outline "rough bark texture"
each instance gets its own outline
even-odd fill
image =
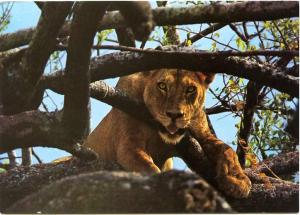
[[[279,4],[278,2],[272,2],[263,1],[259,2],[246,2],[230,4],[223,3],[191,7],[187,8],[176,8],[178,9],[170,8],[158,8],[153,12],[156,23],[163,23],[163,25],[183,25],[189,23],[189,24],[219,22],[226,22],[228,23],[241,21],[266,20],[280,19],[283,16],[288,14],[288,16],[298,16],[298,2],[291,2],[283,4]]]
[[[153,17],[151,7],[149,2],[141,1],[140,2],[136,1],[122,1],[124,2],[111,3],[116,5],[116,6],[120,11],[123,16],[130,27],[132,29],[136,39],[142,41],[147,40],[154,27],[155,23],[154,24]]]
[[[156,25],[160,26],[171,25],[181,25],[199,23],[224,22],[254,21],[265,20],[274,20],[282,18],[294,17],[298,16],[298,2],[269,2],[264,1],[260,2],[248,2],[225,4],[215,4],[203,6],[199,6],[184,8],[157,8],[152,10],[153,15]],[[31,39],[34,29],[26,29],[15,33],[0,35],[0,51],[3,51],[14,48],[27,44]],[[99,25],[99,30],[123,27],[126,26],[124,19],[119,12],[110,12],[105,15]],[[63,34],[66,35],[68,31],[69,26],[64,26],[63,30],[64,30]],[[7,41],[11,41],[8,45]]]
[[[295,213],[299,211],[299,185],[291,183],[272,183],[272,185],[262,184],[253,184],[250,196],[243,201],[239,201],[227,198],[227,200],[234,210],[241,212],[254,213],[265,212],[274,213],[285,212],[283,213],[291,212]]]
[[[285,92],[293,96],[298,97],[298,92],[299,82],[298,78],[284,74],[284,70],[267,64],[262,65],[253,61],[236,57],[208,57],[202,57],[191,54],[198,51],[185,48],[179,50],[187,52],[189,51],[192,53],[174,53],[170,52],[150,53],[135,53],[125,52],[109,54],[92,60],[91,70],[92,76],[92,81],[98,80],[131,74],[135,72],[143,71],[162,68],[180,68],[195,71],[202,71],[216,73],[223,73],[245,78],[274,88],[283,92]]]
[[[56,127],[61,119],[61,113],[45,113],[37,111],[28,111],[12,116],[8,116],[0,115],[0,122],[1,125],[0,130],[0,135],[1,139],[0,144],[0,152],[6,152],[13,149],[29,147],[44,144],[44,146],[53,147],[57,146],[55,138],[51,138],[51,136],[55,137],[58,133],[59,128]]]
[[[8,213],[35,213],[39,211],[43,213],[103,213],[107,212],[114,213],[131,213],[135,212],[144,213],[148,212],[159,213],[200,212],[226,212],[230,211],[224,200],[198,176],[194,174],[175,171],[150,176],[133,173],[121,172],[121,167],[113,163],[109,163],[98,160],[90,163],[82,162],[76,158],[58,163],[40,164],[29,167],[17,167],[4,173],[0,174],[0,211]],[[226,199],[235,211],[242,212],[298,212],[298,202],[299,188],[297,184],[265,176],[260,176],[256,170],[247,169],[246,172],[253,184],[250,196],[246,199],[234,199],[226,196]],[[284,164],[287,157],[292,157],[294,161],[298,160],[298,155],[294,151],[292,156],[288,154],[268,160],[269,164],[274,161],[274,166]],[[201,165],[203,175],[210,184],[215,183],[213,178],[207,177],[208,166]],[[113,170],[113,172],[103,171],[104,170]]]
[[[40,77],[43,74],[46,63],[50,55],[54,50],[56,42],[56,38],[61,26],[62,26],[67,15],[73,3],[71,2],[63,2],[65,3],[57,2],[55,3],[51,2],[46,3],[38,24],[28,48],[24,53],[21,59],[8,67],[4,67],[6,73],[1,75],[1,92],[0,96],[2,97],[3,109],[4,114],[13,114],[36,107],[32,107],[40,104],[32,104],[35,96],[36,96],[36,86]]]
[[[116,164],[105,162],[98,160],[91,163],[81,162],[75,159],[64,162],[59,163],[41,164],[33,165],[29,167],[20,166],[0,175],[0,211],[2,212],[11,205],[30,194],[35,192],[42,188],[43,186],[51,184],[55,181],[67,176],[76,175],[82,173],[97,171],[102,170],[121,170],[121,168]]]
[[[62,121],[64,126],[64,130],[70,138],[71,136],[75,143],[76,141],[80,142],[89,134],[89,120],[90,116],[89,111],[89,87],[90,79],[89,68],[91,52],[91,48],[93,44],[93,40],[96,32],[97,24],[98,20],[101,19],[105,12],[107,6],[106,2],[88,2],[84,3],[79,3],[72,22],[70,38],[67,54],[68,53],[66,65],[65,91],[64,104],[64,109]]]
[[[246,59],[241,59],[237,57],[209,56],[209,53],[203,53],[208,56],[203,56],[202,51],[186,48],[180,48],[180,52],[172,52],[172,48],[166,47],[167,52],[151,52],[141,53],[121,52],[109,54],[100,57],[96,57],[91,60],[91,65],[90,69],[92,82],[99,80],[132,74],[136,72],[144,71],[163,68],[178,68],[187,69],[193,71],[202,71],[216,73],[223,73],[240,77],[255,81],[261,84],[266,85],[287,93],[293,96],[298,97],[299,78],[285,74],[285,70],[268,64],[262,64]],[[44,77],[45,85],[50,85],[57,88],[62,88],[62,82],[61,77],[63,74],[62,70],[50,76]]]
[[[4,34],[0,36],[0,51],[4,51],[18,47],[26,45],[30,42],[34,33],[36,29],[37,28],[29,28],[25,29],[17,31],[18,32]]]
[[[217,192],[204,181],[196,175],[179,172],[171,172],[150,176],[143,176],[135,173],[117,172],[96,172],[67,178],[48,186],[28,197],[18,202],[5,211],[9,213],[32,213],[40,211],[43,213],[154,213],[211,212],[227,212],[231,211],[229,205],[217,193]]]
[[[269,169],[271,169],[275,174],[280,175],[288,174],[290,173],[299,171],[299,152],[297,151],[295,152],[291,152],[279,154],[278,156],[264,160],[264,162],[260,164],[255,168],[255,172],[262,173],[264,173],[272,176]]]
[[[0,153],[8,152],[8,151],[19,148],[24,148],[37,146],[48,147],[56,148],[64,150],[70,153],[83,159],[90,160],[97,158],[97,156],[92,150],[83,147],[79,144],[74,144],[71,138],[67,138],[63,131],[61,120],[62,116],[62,112],[52,112],[48,113],[37,111],[27,111],[16,115],[10,116],[0,115],[0,125],[1,123],[0,132]]]

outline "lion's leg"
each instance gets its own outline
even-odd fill
[[[190,128],[194,136],[198,141],[208,158],[212,163],[215,167],[216,173],[217,178],[219,187],[228,195],[238,198],[242,198],[247,197],[250,191],[251,187],[251,182],[244,172],[239,163],[237,155],[232,148],[227,145],[222,141],[215,137],[210,131],[207,124],[206,117],[201,117],[197,124]]]
[[[241,167],[236,154],[229,146],[225,144],[214,136],[210,135],[203,139],[200,143],[204,151],[207,155],[209,159],[215,164],[218,183],[219,186],[225,193],[234,197],[241,198],[247,197],[250,191],[251,187],[251,183],[248,177],[246,176]]]
[[[143,172],[154,173],[159,173],[160,169],[155,165],[152,159],[143,149],[139,148],[129,148],[125,147],[119,147],[118,151],[117,152],[117,162],[124,168],[129,171]]]
[[[173,158],[168,158],[165,162],[162,168],[162,171],[167,171],[173,169]]]

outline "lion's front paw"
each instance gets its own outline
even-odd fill
[[[223,191],[228,195],[237,198],[245,198],[249,195],[251,188],[251,182],[247,176],[243,174],[243,176],[235,177],[237,176],[227,175],[222,177],[218,177],[218,182],[219,188]]]
[[[250,180],[244,172],[239,163],[236,155],[232,152],[231,156],[224,157],[226,158],[224,159],[220,159],[216,170],[217,170],[217,179],[219,187],[222,191],[223,191],[228,195],[237,198],[245,198],[248,196],[251,189],[251,182]],[[226,154],[224,155],[228,155],[230,154]]]

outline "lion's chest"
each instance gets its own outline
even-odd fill
[[[154,135],[147,141],[146,148],[147,153],[151,156],[154,162],[157,166],[162,167],[166,160],[169,158],[173,157],[175,154],[175,146],[164,143],[158,134],[158,132],[157,131],[155,135]]]

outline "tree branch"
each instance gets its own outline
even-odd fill
[[[258,165],[258,168],[252,169],[248,168],[245,172],[252,182],[252,188],[249,197],[246,199],[236,199],[229,197],[225,197],[234,210],[241,212],[295,212],[299,210],[299,185],[286,181],[266,176],[260,176],[260,172],[270,172],[265,168],[261,168],[267,165],[279,173],[286,168],[290,170],[294,170],[299,168],[299,161],[298,152],[292,152],[292,154],[286,154],[269,159],[266,163]],[[204,178],[211,184],[217,187],[215,180],[215,174],[211,165],[204,153],[200,145],[197,141],[186,141],[182,140],[180,144],[176,145],[179,154],[191,169]]]
[[[246,155],[249,149],[248,143],[248,139],[251,133],[251,132],[253,121],[254,114],[256,109],[260,102],[258,98],[261,90],[263,86],[252,81],[249,81],[247,85],[247,92],[244,111],[243,112],[242,124],[238,137],[238,143],[237,152],[239,159],[240,164],[241,164],[244,168],[246,159]],[[284,68],[289,62],[292,58],[292,57],[287,56],[281,58],[276,62],[276,66],[280,68]]]
[[[100,57],[96,57],[91,60],[91,65],[90,69],[92,82],[99,80],[129,75],[137,72],[163,68],[176,68],[187,69],[193,71],[202,71],[216,73],[223,73],[240,77],[255,81],[263,85],[269,86],[298,98],[298,93],[299,81],[297,77],[286,75],[286,71],[280,68],[267,64],[260,64],[251,60],[236,58],[238,57],[209,57],[209,53],[205,53],[206,57],[201,57],[203,52],[187,48],[179,48],[179,50],[184,52],[171,52],[170,48],[165,48],[168,52],[161,51],[157,52],[151,52],[139,53],[121,52],[108,54]],[[56,79],[55,85],[62,84],[58,81],[63,74],[61,70],[45,79],[52,82]]]
[[[103,16],[107,6],[107,2],[87,2],[85,3],[79,3],[71,25],[71,31],[69,44],[67,52],[68,53],[66,67],[65,88],[64,111],[62,121],[66,135],[71,138],[76,142],[80,142],[88,135],[89,131],[89,86],[90,80],[89,67],[91,52],[91,48],[93,44],[93,39],[95,35],[98,21]]]
[[[0,125],[1,123],[0,132],[0,153],[8,152],[9,151],[20,148],[25,148],[37,146],[48,147],[56,148],[64,150],[72,154],[85,160],[92,160],[98,157],[92,150],[82,147],[79,143],[74,144],[74,142],[69,139],[66,139],[63,127],[61,122],[62,116],[62,112],[52,112],[48,113],[37,111],[27,111],[14,115],[8,116],[0,115]]]
[[[13,168],[17,166],[16,155],[17,154],[13,151],[9,151],[8,153],[7,151],[9,162],[9,168]]]
[[[22,148],[22,163],[20,163],[24,166],[30,166],[32,163],[32,148]]]
[[[156,49],[141,49],[133,47],[129,47],[120,45],[119,46],[113,45],[96,45],[91,48],[98,49],[107,49],[114,50],[127,51],[140,53],[153,54],[168,54],[168,53],[180,55],[188,55],[202,57],[226,57],[235,56],[246,57],[262,55],[265,56],[272,56],[293,57],[297,57],[300,53],[296,50],[264,50],[244,51],[245,52],[235,51],[230,50],[228,51],[221,51],[211,52],[204,50],[198,50],[198,52],[192,52],[192,51],[188,49],[181,51],[169,51],[158,50],[162,47],[160,47]],[[58,45],[56,49],[62,51],[67,49],[67,46],[63,45]]]
[[[248,2],[225,4],[220,4],[206,5],[183,8],[157,8],[152,10],[153,16],[157,26],[174,25],[182,25],[189,24],[222,22],[231,23],[229,22],[274,20],[282,18],[297,17],[299,13],[298,10],[298,2],[265,2]],[[25,45],[30,41],[33,29],[26,29],[21,32],[11,33],[0,36],[0,51],[4,51],[10,49],[15,48],[20,46],[20,44]],[[99,30],[117,28],[126,26],[124,19],[119,12],[109,12],[104,16],[102,21],[99,24]],[[64,34],[67,34],[68,30],[68,26],[64,26]],[[20,39],[20,37],[28,40],[25,41]]]
[[[247,153],[249,149],[248,144],[248,139],[250,135],[253,122],[254,113],[257,105],[258,105],[258,96],[263,86],[252,81],[249,81],[247,85],[247,92],[246,96],[245,107],[243,112],[242,125],[240,131],[239,130],[238,141],[237,152],[240,164],[241,164],[243,168],[245,166],[246,158],[246,153]]]
[[[59,132],[55,129],[59,123],[61,117],[59,112],[57,113],[45,113],[37,111],[28,111],[11,116],[0,115],[0,120],[1,124],[0,131],[0,153],[6,152],[18,148],[25,148],[35,146],[40,146],[57,147],[55,139]]]
[[[143,41],[147,40],[154,27],[155,24],[154,24],[152,12],[150,4],[148,2],[128,1],[121,1],[119,2],[113,2],[112,4],[116,5],[117,8],[119,8],[122,15],[125,19],[129,26],[133,31],[136,39],[142,41]]]
[[[181,51],[190,51],[190,53],[174,53],[170,52],[142,53],[130,53],[128,52],[114,53],[93,59],[91,65],[92,81],[128,75],[136,72],[164,68],[176,68],[187,69],[193,71],[202,71],[216,73],[223,73],[236,76],[241,77],[258,82],[258,83],[272,87],[278,90],[289,94],[295,97],[299,97],[298,92],[299,82],[298,78],[288,75],[286,75],[284,70],[268,64],[260,64],[250,60],[237,58],[238,57],[208,57],[210,54],[203,54],[207,57],[200,57],[202,52],[194,50],[180,48]],[[96,71],[101,70],[101,73]]]
[[[3,68],[7,70],[1,79],[1,94],[4,107],[4,114],[12,114],[27,110],[33,106],[37,106],[40,104],[32,104],[35,97],[40,97],[42,96],[35,93],[35,88],[44,70],[47,61],[50,55],[55,49],[57,35],[73,3],[69,2],[60,3],[46,2],[43,11],[39,20],[38,26],[30,43],[20,61],[15,62],[7,67]]]
[[[260,173],[264,173],[268,175],[272,176],[270,169],[277,175],[290,174],[299,171],[299,153],[300,152],[297,151],[293,152],[283,153],[271,158],[269,158],[265,160],[253,169],[255,172]]]
[[[214,24],[202,31],[189,38],[189,41],[190,39],[191,43],[195,43],[197,41],[201,39],[209,34],[210,34],[226,26],[228,24],[221,23],[217,23],[215,24]],[[184,46],[185,46],[185,45],[187,41],[186,40],[179,45]]]
[[[124,198],[125,201],[129,196],[119,193],[127,190],[130,194],[130,198],[134,199],[135,203],[123,205],[117,212],[130,212],[126,210],[140,204],[136,204],[139,194],[144,197],[153,194],[153,198],[159,196],[163,199],[172,197],[172,201],[164,201],[159,198],[159,204],[147,205],[152,208],[151,212],[166,212],[170,209],[174,208],[175,203],[177,209],[175,212],[181,211],[177,207],[181,207],[178,202],[184,205],[192,198],[187,198],[183,201],[178,201],[178,196],[181,196],[180,190],[185,189],[190,190],[185,194],[190,193],[195,204],[190,205],[190,209],[202,208],[203,204],[198,200],[208,198],[208,194],[195,195],[204,188],[199,184],[203,184],[203,180],[194,174],[185,173],[176,171],[168,172],[152,176],[144,176],[123,172],[119,172],[120,168],[117,164],[104,162],[100,160],[95,161],[91,163],[81,162],[77,160],[66,161],[66,162],[38,165],[34,165],[29,168],[18,167],[0,175],[0,209],[2,212],[9,207],[24,212],[25,205],[23,203],[28,202],[26,207],[31,208],[35,204],[40,205],[37,211],[47,212],[43,206],[37,202],[44,202],[43,205],[48,204],[50,199],[65,197],[61,194],[69,191],[82,190],[82,194],[67,196],[68,203],[61,204],[64,208],[59,209],[70,213],[71,208],[76,207],[78,212],[80,205],[86,206],[87,204],[82,204],[82,199],[80,199],[81,204],[76,204],[77,201],[71,197],[77,198],[82,195],[86,200],[90,196],[86,194],[97,190],[96,196],[111,195],[116,192],[119,192],[118,198]],[[259,177],[256,173],[248,172],[248,174],[252,180],[253,186],[249,198],[245,199],[234,199],[226,197],[227,200],[234,209],[239,212],[294,212],[298,211],[298,200],[299,188],[297,184],[282,181],[268,177],[264,178]],[[99,210],[93,207],[87,206],[85,212],[87,208],[95,213],[104,212],[102,207],[98,207]],[[116,191],[107,192],[103,192],[103,185],[116,188]],[[57,185],[56,181],[66,181],[58,188],[59,192],[52,192]],[[41,201],[34,201],[32,197],[39,195],[38,192],[43,194],[39,197],[45,199]],[[105,201],[104,206],[112,205],[111,209],[116,209],[115,205]],[[24,196],[28,196],[33,193],[29,201],[25,200]],[[99,171],[100,170],[119,170],[117,172]],[[145,204],[141,204],[141,210],[145,212]],[[87,185],[86,187],[78,186],[76,182]],[[50,184],[52,188],[40,189]],[[90,186],[93,182],[97,182],[98,186]],[[105,197],[108,201],[112,201],[112,197]],[[11,206],[17,202],[18,207]],[[54,208],[58,208],[56,204],[53,204]],[[61,179],[67,176],[74,176],[63,179]],[[132,191],[139,188],[138,192]],[[160,208],[161,202],[165,203]],[[148,197],[147,202],[152,198]],[[269,180],[271,184],[265,182]],[[156,188],[158,192],[153,192]],[[204,169],[204,172],[210,169]],[[126,178],[125,181],[120,178]],[[136,186],[127,186],[133,184]],[[198,183],[194,184],[197,179]],[[167,185],[166,189],[162,188]],[[89,172],[89,174],[81,174]],[[101,176],[95,178],[96,175]],[[55,211],[47,211],[50,213]],[[114,180],[117,178],[121,180]],[[215,204],[208,204],[212,206]],[[100,188],[101,192],[97,189]]]
[[[198,6],[191,7],[185,8],[158,8],[153,11],[155,21],[159,25],[183,25],[187,24],[208,23],[212,23],[216,22],[223,23],[239,22],[244,21],[250,21],[254,20],[258,21],[278,19],[286,17],[294,17],[298,16],[298,4],[297,2],[281,4],[277,2],[266,2],[262,1],[260,2],[245,2],[229,4],[223,3]]]

